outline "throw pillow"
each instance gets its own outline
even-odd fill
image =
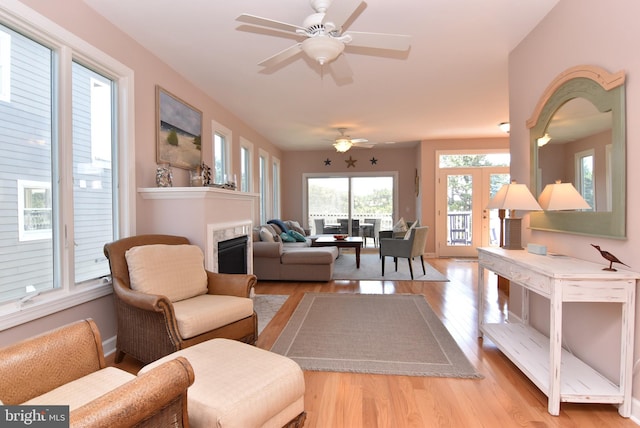
[[[393,232],[407,232],[408,228],[407,224],[403,217],[401,217],[397,223],[393,226]]]
[[[306,240],[305,236],[294,230],[290,230],[286,233],[288,234],[292,237],[293,237],[295,241],[300,242],[306,242]]]
[[[297,221],[286,221],[285,223],[289,228],[303,235],[307,235],[306,234],[304,230]]]
[[[277,226],[280,230],[278,234],[279,234],[282,232],[288,232],[289,229],[288,228],[282,220],[277,219],[274,219],[267,221],[267,224],[273,225]]]
[[[267,228],[266,227],[262,227],[261,226],[259,236],[260,234],[260,239],[261,241],[270,242],[275,242],[274,236],[272,232]]]
[[[196,245],[176,245],[156,244],[133,247],[125,252],[125,257],[128,264],[131,288],[136,291],[149,294],[164,295],[173,302],[179,301],[207,293],[207,276],[204,266],[204,256],[202,250]]]
[[[411,235],[412,230],[419,226],[419,221],[417,220],[412,223],[411,228],[410,226],[405,234],[404,239],[409,239]]]
[[[296,242],[296,239],[288,233],[283,232],[283,233],[280,234],[280,236],[283,242]],[[292,232],[291,230],[290,232]]]

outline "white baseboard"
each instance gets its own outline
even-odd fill
[[[102,344],[105,357],[109,356],[115,352],[116,348],[116,336],[114,336],[110,338],[103,341]]]

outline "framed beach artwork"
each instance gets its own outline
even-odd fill
[[[160,86],[156,86],[157,154],[157,164],[168,164],[174,167],[191,170],[201,165],[202,112],[161,88]]]

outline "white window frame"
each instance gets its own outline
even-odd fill
[[[265,223],[271,216],[270,197],[269,174],[269,153],[263,149],[259,149],[258,157],[259,183],[261,223]]]
[[[584,178],[583,159],[591,156],[592,162],[592,173],[595,173],[595,149],[588,149],[580,152],[576,152],[574,156],[575,179],[576,187],[582,196],[584,193]],[[595,174],[592,178],[592,182],[593,190],[592,188],[593,196],[592,194],[593,199],[590,204],[593,211],[597,210],[595,205],[597,200],[596,195],[596,191]]]
[[[52,49],[57,54],[59,66],[56,83],[54,87],[55,98],[54,105],[61,110],[54,113],[58,121],[54,125],[54,139],[60,142],[55,156],[59,156],[61,165],[72,164],[72,154],[67,145],[72,141],[72,126],[69,112],[71,108],[71,62],[75,60],[107,76],[115,82],[117,89],[116,100],[118,104],[116,120],[118,124],[116,139],[117,161],[114,165],[113,185],[118,191],[119,198],[114,205],[118,220],[115,225],[114,238],[135,235],[136,202],[135,181],[135,132],[134,73],[131,69],[20,2],[0,0],[0,22]],[[59,287],[35,296],[26,303],[11,303],[0,306],[0,331],[112,294],[111,282],[105,279],[87,284],[71,284],[71,274],[73,255],[73,237],[70,233],[65,239],[60,239],[54,251],[61,260],[62,276]],[[61,209],[73,217],[73,176],[56,167],[54,182],[59,187]],[[62,234],[66,229],[65,218],[60,218],[55,226]],[[72,223],[71,218],[66,218],[67,223]]]
[[[239,188],[240,190],[248,192],[252,192],[254,187],[253,178],[253,161],[254,145],[248,140],[240,136],[240,143],[241,151],[246,149],[247,156],[245,168],[246,168],[246,176],[242,178],[242,164],[241,167],[241,175],[240,184],[244,180],[246,180],[247,185],[246,189]]]
[[[231,151],[233,134],[231,130],[223,125],[213,120],[211,121],[212,127],[212,145],[213,143],[212,152],[212,168],[214,168],[214,172],[212,174],[212,179],[216,178],[215,164],[216,166],[215,151],[215,138],[216,134],[220,135],[224,140],[223,152],[222,154],[223,158],[221,163],[222,167],[222,176],[224,182],[224,177],[226,177],[226,182],[233,181],[233,175],[231,167],[232,161]],[[216,183],[219,184],[227,184],[225,183]]]
[[[272,218],[281,218],[281,168],[280,159],[272,156],[271,181]]]

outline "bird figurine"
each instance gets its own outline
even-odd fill
[[[602,257],[609,261],[609,267],[603,268],[603,270],[610,271],[617,271],[616,269],[612,267],[613,263],[618,263],[628,267],[631,267],[619,260],[616,256],[609,252],[601,249],[599,245],[590,244],[599,251]]]

